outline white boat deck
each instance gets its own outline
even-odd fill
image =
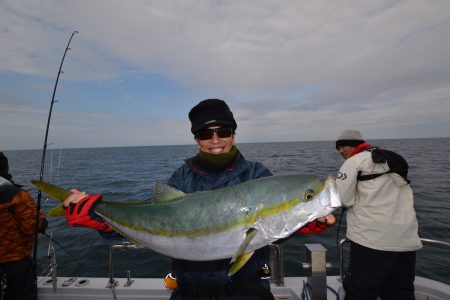
[[[71,284],[66,285],[71,281],[69,277],[58,277],[56,291],[54,290],[51,278],[39,278],[38,289],[38,300],[67,300],[112,299],[135,300],[141,299],[162,300],[166,300],[170,298],[170,291],[165,289],[162,278],[138,278],[132,279],[131,285],[127,286],[127,278],[115,278],[118,282],[117,286],[113,288],[108,287],[108,278],[75,278]],[[420,277],[416,277],[415,283],[416,295],[416,300],[446,300],[450,299],[450,286],[446,284]],[[272,285],[271,290],[277,300],[293,300],[310,299],[301,296],[307,281],[307,277],[285,277],[283,286]],[[327,299],[343,299],[344,292],[337,276],[327,276]]]
[[[110,251],[109,264],[110,278],[88,277],[56,277],[56,261],[52,246],[49,246],[50,260],[48,277],[38,277],[38,300],[69,300],[112,299],[135,300],[141,299],[158,300],[166,300],[170,298],[171,291],[166,289],[162,278],[113,278],[113,252],[125,249],[135,249],[134,245],[127,243],[112,246]],[[273,274],[271,281],[271,290],[276,300],[301,300],[305,299],[318,300],[344,299],[345,294],[338,276],[326,276],[326,250],[321,244],[305,244],[307,256],[307,263],[302,263],[308,277],[284,277],[282,266],[282,248],[277,245],[270,245],[271,253],[271,267]],[[415,277],[415,294],[416,300],[450,300],[450,285],[418,276]],[[450,247],[450,244],[432,240],[428,240],[434,243],[438,242]],[[342,253],[342,247],[346,241],[342,240],[339,245]],[[110,281],[116,283],[111,288]],[[341,260],[340,269],[344,265]],[[341,252],[340,257],[344,258]]]

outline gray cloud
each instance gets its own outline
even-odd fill
[[[77,29],[80,33],[72,43],[72,51],[65,67],[65,79],[81,82],[116,82],[119,86],[124,77],[136,77],[157,74],[188,88],[194,95],[214,95],[226,97],[239,119],[239,138],[244,141],[263,141],[317,139],[332,139],[340,129],[357,127],[379,137],[448,136],[450,115],[450,61],[447,56],[450,51],[450,2],[410,0],[396,1],[238,1],[112,1],[36,1],[8,0],[0,2],[0,38],[3,42],[0,46],[0,72],[53,79],[69,33]],[[161,115],[161,120],[152,119],[152,124],[164,132],[175,132],[173,138],[153,136],[149,132],[135,133],[128,143],[174,143],[186,134],[180,123],[187,126],[185,116],[172,119]],[[101,115],[104,122],[117,121],[118,127],[131,130],[131,126],[120,124],[120,117],[92,111],[87,113]],[[114,141],[114,134],[104,129],[104,139]],[[138,128],[145,127],[147,120],[131,124]],[[188,98],[184,104],[188,108],[194,101]],[[3,92],[0,96],[0,104],[7,101]],[[2,111],[1,126],[6,122]],[[189,135],[180,141],[191,141]]]

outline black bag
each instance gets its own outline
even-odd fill
[[[378,177],[385,174],[392,173],[396,173],[403,177],[405,181],[406,181],[409,185],[410,181],[407,177],[409,167],[407,161],[400,155],[392,151],[383,149],[377,147],[373,147],[367,150],[370,151],[372,155],[372,161],[375,163],[387,163],[390,169],[389,171],[382,173],[366,175],[358,175],[357,179],[360,181],[370,180]]]

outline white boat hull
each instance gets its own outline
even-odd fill
[[[166,300],[170,298],[170,291],[165,289],[162,278],[138,278],[132,279],[131,285],[127,286],[127,278],[116,278],[118,283],[114,288],[108,287],[108,278],[75,278],[71,284],[67,285],[72,279],[68,277],[58,277],[55,292],[51,279],[38,278],[38,300],[64,300],[111,299],[134,300],[148,299],[155,300]],[[416,277],[415,282],[415,292],[416,300],[446,300],[450,299],[450,286],[446,284],[421,277]],[[284,286],[271,285],[271,290],[277,300],[300,300],[302,292],[307,281],[307,277],[284,277]],[[343,299],[344,292],[337,276],[327,276],[327,299]],[[339,294],[339,298],[335,295]]]

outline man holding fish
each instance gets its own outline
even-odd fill
[[[189,299],[273,299],[268,281],[270,277],[268,244],[287,237],[296,231],[308,234],[321,232],[336,221],[331,212],[339,203],[333,180],[320,181],[314,176],[299,176],[271,177],[271,173],[263,164],[246,160],[235,145],[235,132],[237,125],[232,113],[225,101],[218,99],[206,99],[194,106],[189,113],[191,129],[199,150],[196,156],[186,159],[184,164],[174,172],[165,185],[157,185],[155,192],[157,196],[150,208],[148,223],[155,223],[150,229],[136,229],[137,233],[130,231],[125,215],[113,212],[101,200],[101,195],[88,195],[75,189],[71,190],[72,194],[62,203],[70,226],[90,227],[105,232],[116,231],[159,252],[172,257],[172,272],[165,279],[166,288],[173,289],[171,300]],[[282,202],[276,202],[279,194],[285,194]],[[151,235],[149,243],[141,235]],[[173,222],[160,227],[156,223]],[[156,213],[164,206],[164,213]],[[211,204],[208,209],[202,208]],[[176,215],[175,210],[181,211]]]

